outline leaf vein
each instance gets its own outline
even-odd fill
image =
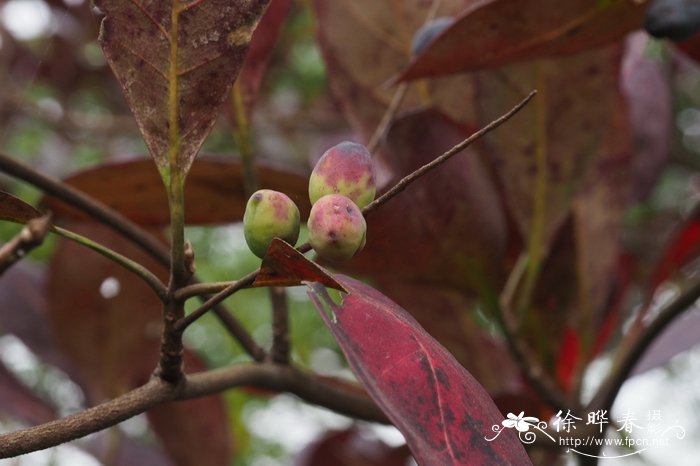
[[[168,33],[165,29],[151,14],[139,1],[135,0],[130,0],[133,5],[137,8],[142,11],[142,12],[156,27],[161,33],[164,37],[169,43],[171,42],[170,37]]]
[[[435,366],[430,354],[420,340],[414,337],[414,341],[418,344],[423,352],[430,367],[430,374],[433,380],[437,397],[439,414],[442,427],[441,432],[445,440],[446,447],[453,462],[457,460],[449,438],[447,434],[447,430],[445,414],[443,408],[443,402],[440,391],[440,386],[435,371]]]

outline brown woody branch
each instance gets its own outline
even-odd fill
[[[371,400],[328,384],[316,377],[303,372],[291,366],[283,366],[264,363],[260,364],[245,364],[188,375],[177,384],[171,384],[154,377],[146,384],[112,400],[67,417],[0,436],[0,458],[12,457],[58,445],[114,425],[167,401],[195,398],[220,392],[230,388],[249,385],[272,390],[284,391],[295,394],[306,401],[356,418],[384,423],[388,422],[385,416]]]
[[[18,261],[25,257],[28,252],[42,244],[45,237],[51,226],[49,215],[37,218],[29,221],[18,234],[0,248],[0,276],[10,267]]]
[[[272,347],[270,351],[272,362],[280,364],[288,364],[290,356],[289,321],[289,311],[286,291],[284,287],[275,286],[269,288],[269,294],[272,306]]]

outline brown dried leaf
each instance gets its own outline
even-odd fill
[[[574,196],[595,173],[594,168],[607,152],[607,138],[612,137],[617,116],[623,106],[618,84],[621,55],[619,47],[615,46],[569,57],[531,62],[510,66],[501,70],[479,74],[480,91],[477,102],[481,111],[481,120],[484,124],[499,116],[508,103],[522,99],[532,88],[539,91],[533,102],[512,118],[504,129],[492,132],[483,139],[488,161],[499,178],[509,207],[522,236],[529,239],[532,227],[534,198],[538,188],[536,182],[538,173],[537,160],[538,143],[546,159],[546,179],[543,241],[548,244],[567,216]]]
[[[520,0],[487,0],[472,2],[401,74],[400,79],[407,80],[501,66],[513,62],[581,52],[621,39],[625,34],[642,26],[646,4],[627,0],[600,1],[582,0],[570,0],[562,2],[543,0],[524,2]]]
[[[163,184],[156,169],[150,161],[144,158],[117,162],[110,162],[73,174],[63,181],[112,207],[140,225],[157,227],[169,224],[168,204]],[[185,192],[186,220],[188,224],[212,224],[236,222],[242,219],[247,200],[244,192],[242,168],[238,161],[229,157],[202,156],[192,168],[188,176]],[[299,208],[302,216],[307,216],[310,209],[308,197],[308,178],[306,174],[264,164],[257,163],[255,168],[261,187],[278,190],[285,193],[293,199]],[[41,203],[51,210],[56,218],[86,220],[86,215],[53,198],[47,197]]]
[[[36,209],[22,200],[10,194],[0,190],[0,220],[4,220],[24,224],[35,218],[41,217],[42,214]]]
[[[111,398],[147,381],[158,361],[161,327],[161,302],[152,290],[133,274],[98,254],[74,242],[61,239],[51,260],[48,284],[49,318],[58,344],[79,368],[90,383],[91,399]],[[167,271],[150,257],[115,233],[100,225],[94,224],[68,223],[67,227],[141,263],[163,279],[167,278]]]
[[[367,139],[374,131],[389,105],[395,90],[386,84],[389,79],[397,74],[410,58],[413,35],[424,22],[433,2],[412,1],[408,2],[393,2],[369,0],[314,0],[313,4],[318,18],[318,34],[323,56],[328,72],[331,89],[353,127]],[[412,86],[403,102],[399,113],[427,105],[433,105],[462,125],[473,127],[475,119],[471,102],[475,91],[471,76],[458,76],[435,80]],[[470,0],[443,0],[436,12],[437,16],[452,15],[459,11]]]
[[[245,2],[233,2],[226,0],[143,0],[139,2],[123,0],[96,0],[95,5],[107,16],[103,19],[100,34],[100,42],[107,60],[120,83],[146,143],[164,178],[174,169],[186,173],[215,121],[218,109],[225,99],[242,63],[254,30],[270,0],[252,0]]]

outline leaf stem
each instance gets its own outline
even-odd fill
[[[172,383],[177,383],[183,378],[182,357],[183,349],[181,332],[175,331],[173,327],[175,323],[184,317],[184,302],[174,300],[175,291],[186,285],[191,277],[186,266],[184,228],[184,191],[185,169],[180,160],[180,135],[178,91],[179,31],[180,0],[173,0],[171,14],[170,49],[168,81],[168,168],[166,180],[170,215],[170,278],[168,288],[168,297],[163,308],[163,328],[160,349],[160,357],[156,374],[163,379]]]
[[[237,79],[234,84],[231,91],[231,105],[235,120],[233,132],[234,141],[239,150],[242,164],[244,191],[247,197],[253,194],[257,189],[258,183],[253,162],[254,158],[250,120],[245,104],[242,86],[241,79]]]
[[[133,273],[142,279],[158,296],[163,301],[167,299],[167,288],[154,274],[142,265],[122,255],[107,247],[77,233],[71,231],[54,225],[53,231],[57,234],[84,246],[100,254]]]
[[[547,140],[546,87],[543,75],[542,66],[538,65],[536,70],[539,93],[535,101],[535,108],[536,118],[535,123],[536,139],[535,162],[536,171],[535,186],[533,197],[533,213],[531,221],[526,268],[522,291],[519,298],[516,311],[519,318],[529,309],[535,287],[540,271],[543,252],[544,234],[546,215],[546,202],[548,187],[547,146]]]

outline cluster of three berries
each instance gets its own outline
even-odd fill
[[[333,262],[342,262],[349,259],[364,247],[366,240],[366,224],[361,209],[373,201],[376,193],[375,176],[371,156],[363,145],[344,141],[326,151],[316,165],[309,179],[309,195],[312,207],[307,223],[310,244],[320,258]],[[264,189],[254,193],[248,201],[243,219],[245,239],[252,253],[263,258],[273,238],[277,237],[295,246],[299,235],[300,215],[297,206],[287,195],[276,191]]]

